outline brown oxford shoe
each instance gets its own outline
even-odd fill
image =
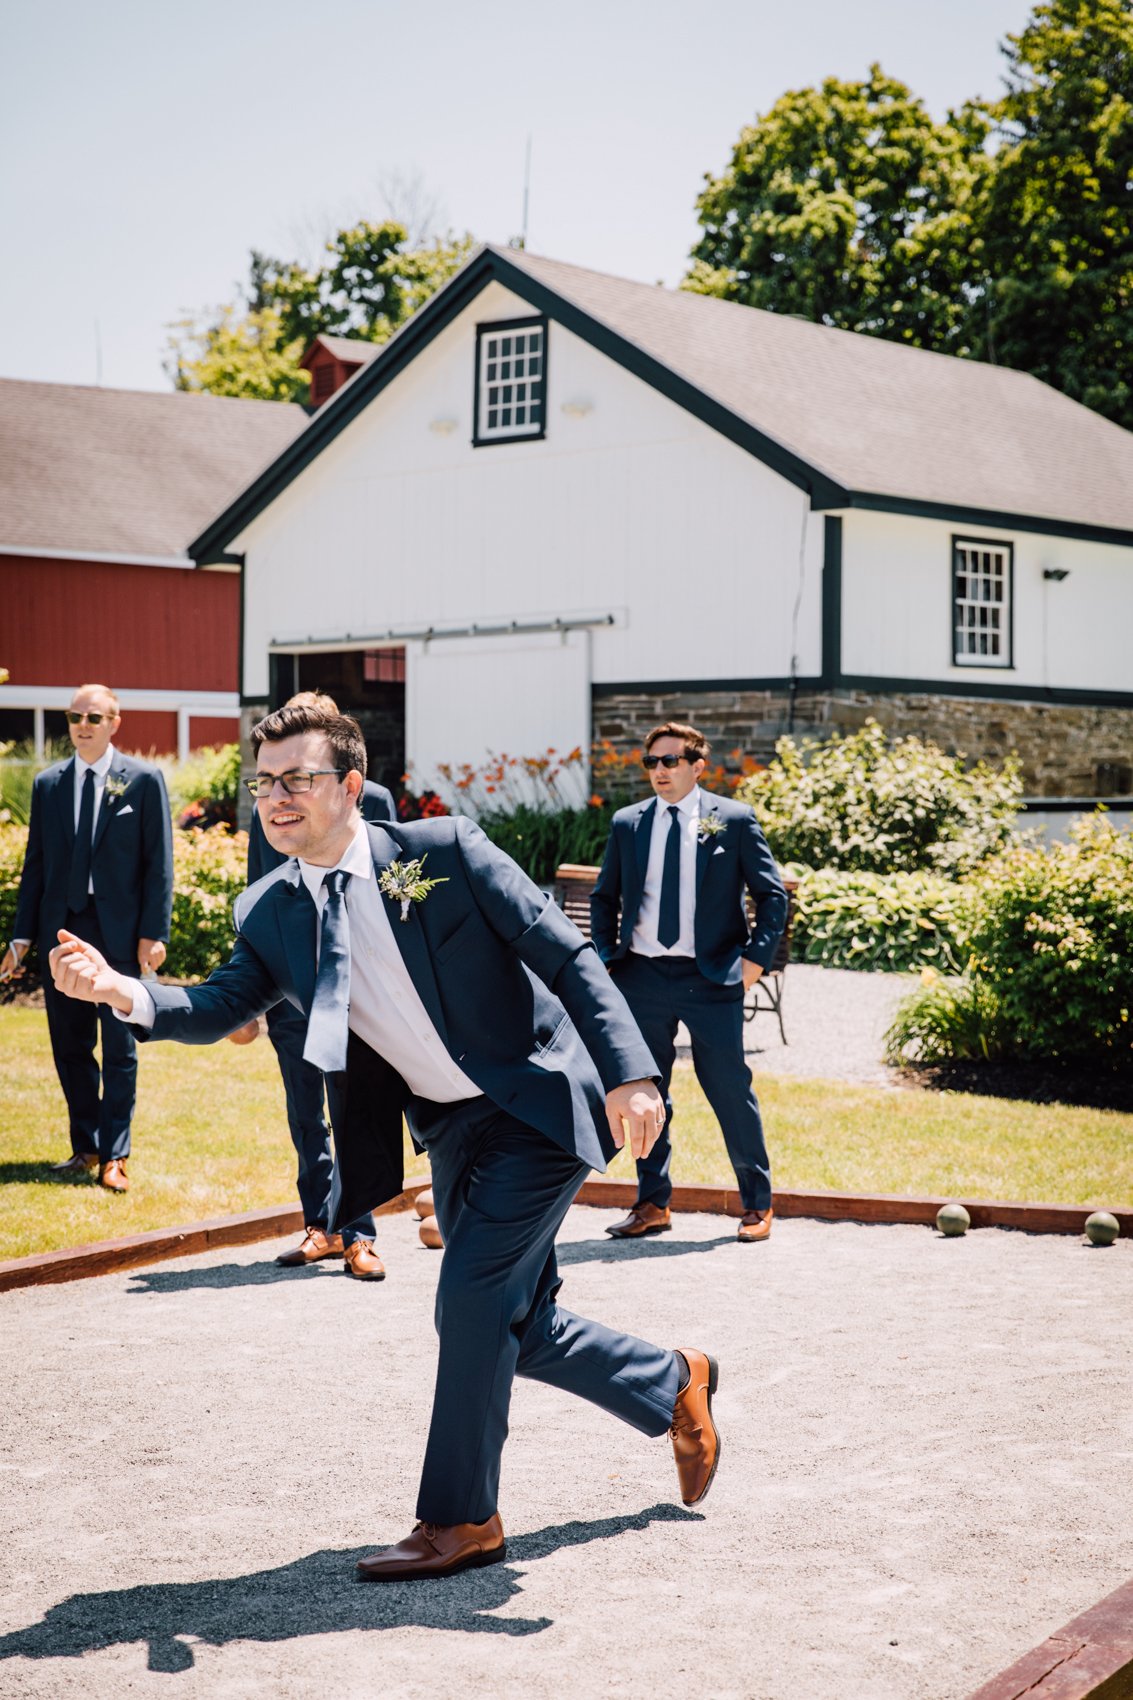
[[[742,1242],[755,1242],[767,1240],[770,1235],[774,1211],[769,1209],[750,1211],[744,1214],[737,1232],[737,1239]]]
[[[629,1213],[623,1220],[606,1228],[607,1235],[617,1238],[637,1238],[671,1230],[671,1214],[668,1207],[659,1207],[647,1202],[639,1202],[634,1204]]]
[[[99,1160],[97,1155],[76,1154],[64,1161],[51,1166],[51,1174],[63,1177],[78,1176],[93,1172],[99,1167]]]
[[[385,1268],[371,1241],[359,1239],[344,1248],[345,1273],[358,1280],[384,1280],[386,1273]]]
[[[327,1234],[323,1229],[316,1227],[307,1227],[302,1241],[290,1251],[276,1257],[277,1264],[288,1267],[304,1266],[330,1256],[342,1256],[344,1251],[341,1234]]]
[[[116,1159],[100,1166],[99,1171],[99,1183],[102,1187],[117,1193],[125,1193],[129,1188],[129,1184],[124,1159]]]
[[[715,1475],[721,1450],[720,1438],[712,1417],[711,1402],[718,1383],[718,1365],[714,1359],[697,1350],[681,1349],[679,1355],[684,1358],[689,1370],[689,1381],[677,1396],[670,1430],[683,1503],[687,1506],[697,1505],[706,1495]]]
[[[360,1580],[381,1582],[442,1577],[500,1562],[507,1556],[501,1519],[496,1514],[483,1523],[466,1523],[448,1527],[420,1521],[405,1540],[358,1562],[356,1568]]]

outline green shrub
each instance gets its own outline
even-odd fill
[[[224,827],[211,831],[174,832],[174,893],[168,957],[162,972],[176,978],[203,978],[230,955],[235,938],[231,906],[246,884],[247,838],[244,833],[230,834]]]
[[[889,743],[881,727],[870,719],[858,733],[825,741],[779,739],[775,765],[744,780],[736,796],[753,805],[776,856],[782,861],[887,875],[901,871],[932,870],[960,878],[1007,843],[1023,787],[1013,758],[998,772],[981,763],[966,769],[962,760],[912,736]]]
[[[788,866],[785,871],[799,878],[792,945],[795,957],[825,966],[869,970],[905,971],[928,966],[954,972],[962,965],[964,952],[959,940],[964,888],[931,872],[885,874],[829,869],[808,870]]]
[[[493,810],[479,814],[479,824],[490,839],[514,859],[539,884],[548,887],[553,881],[556,868],[563,863],[595,864],[602,861],[615,807],[607,802],[584,807],[550,811],[521,804],[509,810]]]
[[[48,743],[42,757],[37,757],[31,741],[0,744],[0,824],[11,823],[26,826],[30,819],[32,786],[36,775],[46,767],[61,759],[69,758],[73,752],[69,738]]]
[[[926,968],[920,988],[900,1005],[885,1037],[886,1060],[895,1066],[906,1062],[939,1063],[955,1060],[992,1060],[1005,1054],[1009,1045],[998,1000],[986,982],[967,974],[949,980]]]
[[[202,747],[182,761],[160,760],[169,796],[174,823],[185,827],[224,824],[234,827],[241,769],[240,747],[238,743]]]
[[[995,994],[1013,1055],[1132,1063],[1133,1054],[1133,831],[1119,831],[1100,813],[1076,824],[1070,844],[1055,844],[1046,849],[1018,847],[989,864],[972,886],[972,910],[968,931],[973,975]]]
[[[5,950],[12,937],[20,879],[28,835],[26,826],[0,822],[0,955]]]

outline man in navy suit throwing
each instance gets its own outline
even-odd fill
[[[33,787],[28,843],[18,896],[13,936],[0,971],[16,975],[31,940],[38,940],[43,961],[46,1009],[55,1065],[68,1107],[72,1155],[53,1170],[59,1175],[81,1175],[98,1168],[100,1183],[110,1191],[125,1193],[136,1082],[135,1042],[132,1031],[103,1010],[101,1071],[95,1054],[100,1012],[59,995],[46,971],[48,953],[62,927],[89,939],[120,972],[155,972],[165,958],[172,904],[173,860],[170,812],[163,779],[157,768],[118,753],[111,742],[121,723],[118,700],[105,685],[83,685],[75,694],[66,718],[75,756],[38,774]]]
[[[146,986],[112,969],[98,951],[64,931],[51,963],[61,993],[109,1004],[146,1036],[206,1044],[225,1036],[284,997],[307,1016],[305,1055],[329,1076],[341,1181],[340,1221],[393,1196],[402,1186],[401,1108],[431,1163],[436,1212],[445,1243],[436,1302],[440,1362],[413,1532],[358,1565],[366,1581],[433,1578],[500,1561],[506,1552],[497,1499],[513,1377],[526,1375],[592,1401],[648,1436],[671,1434],[682,1500],[695,1505],[709,1490],[720,1452],[711,1410],[717,1366],[702,1350],[666,1350],[560,1308],[554,1237],[589,1167],[602,1168],[627,1138],[635,1157],[647,1153],[665,1117],[652,1060],[620,994],[577,927],[466,817],[367,826],[357,809],[367,760],[360,730],[351,719],[285,706],[255,727],[256,797],[266,837],[288,860],[237,899],[234,955],[198,987]]]
[[[304,1014],[283,999],[266,1016],[268,1036],[275,1050],[284,1086],[289,1129],[298,1160],[297,1188],[304,1215],[305,1234],[299,1244],[278,1256],[276,1262],[286,1267],[301,1267],[329,1257],[343,1257],[345,1272],[354,1278],[373,1281],[385,1278],[384,1265],[374,1248],[375,1224],[370,1212],[345,1225],[341,1234],[329,1231],[334,1165],[324,1102],[324,1078],[321,1071],[303,1058],[307,1024]],[[274,849],[265,837],[258,808],[253,814],[249,833],[247,873],[249,887],[288,859],[285,851]],[[393,796],[386,787],[366,778],[359,802],[363,819],[373,822],[392,821],[396,813]],[[338,715],[337,703],[326,692],[306,691],[290,696],[285,706],[307,706],[327,714]],[[255,1023],[233,1039],[254,1038],[259,1026]]]
[[[667,1118],[659,1139],[638,1161],[638,1198],[626,1218],[606,1230],[616,1238],[637,1238],[670,1229],[671,1079],[678,1024],[683,1021],[690,1033],[695,1072],[718,1120],[737,1179],[744,1211],[737,1236],[745,1242],[767,1239],[773,1216],[770,1171],[759,1109],[743,1050],[743,997],[770,964],[787,917],[787,898],[779,873],[751,807],[699,789],[709,750],[708,741],[690,725],[669,721],[649,733],[643,758],[655,798],[616,812],[600,875],[591,898],[592,936],[661,1070]],[[756,919],[752,928],[746,914],[745,888],[755,901]]]

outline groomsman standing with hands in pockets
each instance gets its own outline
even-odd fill
[[[38,774],[33,787],[28,843],[18,896],[13,938],[0,965],[0,973],[17,977],[30,942],[37,940],[43,965],[46,1008],[55,1065],[69,1111],[71,1155],[53,1168],[59,1176],[77,1176],[97,1169],[101,1186],[125,1193],[136,1080],[134,1034],[108,1011],[75,1002],[57,993],[47,969],[48,954],[62,927],[89,939],[120,972],[155,972],[165,960],[172,906],[173,860],[170,809],[160,770],[116,751],[111,743],[121,724],[118,699],[105,685],[83,685],[75,692],[66,718],[75,756]],[[101,1026],[101,1069],[94,1051]]]
[[[738,1239],[758,1243],[769,1237],[773,1215],[770,1171],[759,1108],[743,1051],[743,998],[770,964],[787,916],[787,897],[775,862],[750,806],[699,789],[709,750],[708,740],[692,726],[670,721],[650,731],[643,760],[655,797],[616,812],[600,875],[591,898],[592,936],[661,1070],[667,1117],[660,1138],[638,1161],[638,1198],[626,1218],[606,1230],[615,1238],[637,1238],[670,1229],[671,1077],[679,1022],[689,1030],[695,1072],[718,1120],[737,1179],[744,1209]],[[755,923],[748,923],[745,888],[755,902]]]

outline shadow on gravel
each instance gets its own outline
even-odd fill
[[[168,1293],[199,1289],[223,1289],[316,1278],[323,1273],[342,1273],[341,1260],[332,1260],[330,1269],[322,1271],[318,1263],[300,1267],[279,1266],[273,1260],[249,1265],[229,1264],[182,1270],[145,1269],[133,1272],[133,1284],[127,1290],[128,1294]]]
[[[358,1630],[386,1630],[410,1627],[524,1636],[551,1627],[552,1619],[490,1616],[521,1592],[520,1576],[510,1562],[438,1581],[378,1585],[357,1583],[352,1567],[371,1547],[317,1551],[291,1564],[242,1576],[187,1583],[156,1584],[99,1593],[76,1594],[48,1611],[41,1623],[0,1638],[0,1658],[74,1658],[118,1644],[148,1642],[148,1669],[173,1675],[194,1667],[193,1639],[218,1647],[239,1640],[271,1642]],[[700,1514],[663,1503],[635,1514],[551,1527],[508,1540],[508,1559],[522,1563],[544,1558],[560,1550],[648,1528],[651,1523],[702,1521]]]
[[[556,1260],[559,1267],[591,1261],[604,1261],[608,1262],[677,1256],[710,1252],[724,1245],[736,1245],[735,1233],[702,1241],[683,1241],[657,1236],[633,1240],[617,1240],[609,1238],[601,1240],[580,1241],[556,1245]]]

